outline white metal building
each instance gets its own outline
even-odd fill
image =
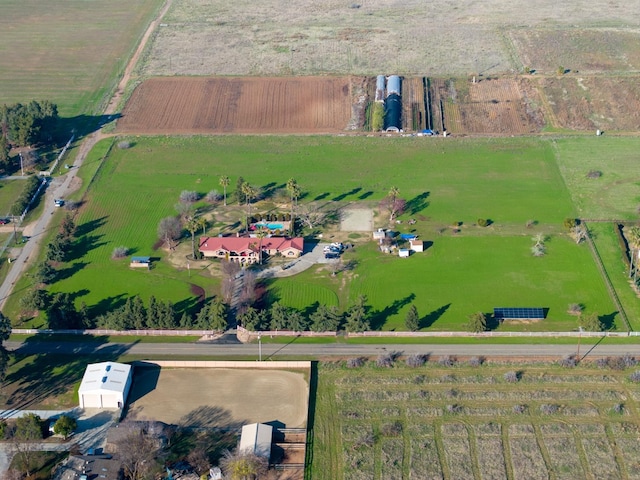
[[[243,425],[239,448],[239,453],[253,453],[258,456],[266,458],[267,460],[270,459],[273,428],[272,426],[258,423]]]
[[[89,364],[86,369],[79,390],[79,404],[80,408],[92,408],[115,409],[123,408],[131,385],[132,377],[132,369],[130,365],[112,362],[101,362],[103,363]]]

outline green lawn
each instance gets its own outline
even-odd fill
[[[495,306],[538,306],[550,309],[546,322],[503,325],[502,329],[532,330],[564,330],[576,328],[576,320],[565,312],[569,303],[580,303],[615,323],[615,311],[587,247],[575,245],[562,231],[563,218],[577,215],[555,160],[556,154],[551,141],[534,139],[452,139],[333,137],[154,137],[130,138],[131,149],[111,148],[112,140],[100,143],[79,173],[86,189],[85,203],[76,221],[82,235],[75,256],[51,290],[74,293],[77,303],[86,302],[95,314],[122,303],[129,295],[139,294],[145,299],[152,295],[175,302],[181,310],[195,304],[190,284],[200,285],[209,295],[216,293],[219,283],[206,272],[192,268],[191,276],[169,264],[162,249],[154,250],[158,220],[175,213],[174,206],[182,189],[196,190],[202,194],[219,187],[218,180],[223,173],[232,179],[228,193],[232,195],[238,175],[262,188],[281,188],[289,177],[296,177],[304,192],[300,202],[333,200],[339,207],[356,202],[374,208],[392,184],[409,200],[409,212],[401,218],[419,218],[415,226],[408,227],[405,221],[399,229],[414,228],[423,240],[433,243],[425,253],[403,259],[378,253],[373,242],[359,246],[351,257],[357,264],[355,270],[332,277],[328,271],[316,267],[293,278],[270,283],[268,299],[309,311],[315,302],[345,307],[360,294],[366,294],[375,316],[374,327],[392,330],[404,329],[404,315],[412,302],[418,307],[424,329],[462,330],[468,314],[480,310],[489,314]],[[125,245],[135,254],[159,257],[152,271],[131,271],[126,260],[110,260],[112,250]],[[549,234],[546,257],[534,258],[530,252],[533,234]],[[478,217],[489,218],[495,223],[485,229],[474,225]],[[453,235],[447,226],[461,221],[460,233]],[[524,226],[529,219],[538,222],[532,229]]]
[[[640,147],[640,137],[591,137],[576,137],[553,140],[552,145],[556,148],[558,164],[577,210],[581,217],[589,219],[612,219],[626,220],[638,218],[638,206],[640,206],[640,171],[638,167],[638,151]],[[591,171],[599,171],[602,175],[598,178],[590,178],[586,175]]]
[[[26,182],[22,180],[2,180],[0,183],[0,216],[8,215],[12,206],[23,191]]]
[[[4,28],[0,29],[0,104],[46,99],[58,104],[61,115],[65,117],[82,114],[97,114],[101,112],[109,95],[115,87],[115,79],[123,73],[126,64],[151,18],[163,2],[159,0],[140,0],[134,3],[126,0],[112,0],[107,2],[96,0],[48,0],[45,9],[39,0],[4,0],[2,4],[2,16]]]
[[[548,318],[543,322],[503,324],[501,330],[523,330],[528,331],[571,330],[577,328],[576,318],[565,313],[569,303],[583,303],[587,312],[597,312],[609,320],[615,317],[615,310],[586,245],[579,246],[564,236],[553,237],[548,243],[548,254],[541,258],[533,257],[530,252],[532,242],[528,236],[510,237],[493,236],[479,237],[442,237],[435,239],[433,246],[423,254],[416,254],[406,259],[379,253],[373,244],[357,248],[358,267],[352,272],[341,273],[334,279],[329,271],[317,267],[291,279],[278,280],[274,285],[274,297],[284,304],[301,309],[308,308],[322,297],[309,296],[308,292],[324,292],[327,287],[332,288],[344,308],[360,294],[367,295],[374,317],[374,327],[381,327],[385,330],[405,330],[404,319],[411,304],[415,304],[421,317],[422,328],[442,330],[463,330],[468,315],[476,311],[491,313],[496,306],[535,306],[549,308]]]

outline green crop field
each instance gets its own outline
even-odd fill
[[[313,410],[312,478],[320,480],[383,479],[539,478],[639,478],[640,471],[636,450],[640,424],[638,417],[640,388],[628,378],[634,370],[616,371],[599,369],[594,366],[581,366],[571,371],[550,365],[496,365],[443,367],[432,359],[424,367],[410,368],[398,360],[393,368],[379,368],[369,364],[359,368],[346,369],[343,363],[320,363],[318,369],[318,387]]]
[[[46,2],[46,7],[38,0],[7,0],[2,2],[2,21],[3,27],[0,31],[0,104],[46,99],[58,104],[60,115],[65,116],[101,113],[109,94],[114,90],[116,77],[121,75],[127,62],[144,30],[162,2],[158,0],[139,0],[132,9],[132,2],[125,0],[114,0],[106,2],[98,0],[51,0]]]
[[[332,276],[328,270],[318,266],[292,278],[270,282],[268,299],[306,310],[317,302],[346,308],[360,293],[368,296],[376,328],[401,330],[408,305],[415,303],[422,318],[422,328],[461,330],[468,314],[478,311],[491,312],[494,306],[540,306],[549,308],[548,321],[529,324],[502,325],[501,329],[564,330],[576,328],[576,320],[565,312],[569,303],[583,303],[589,312],[599,312],[608,324],[616,324],[616,313],[587,247],[573,243],[563,231],[562,219],[576,214],[556,162],[553,145],[544,139],[449,139],[332,137],[208,137],[174,138],[131,138],[131,149],[110,148],[111,141],[101,143],[79,173],[87,190],[77,222],[82,234],[73,259],[51,290],[73,293],[78,304],[84,301],[96,314],[122,302],[128,295],[155,296],[173,301],[185,309],[194,303],[190,284],[200,285],[210,295],[218,290],[218,281],[207,270],[174,268],[163,249],[156,249],[158,220],[173,214],[181,190],[195,190],[202,194],[219,188],[219,175],[231,176],[230,195],[240,174],[254,186],[282,188],[288,177],[295,177],[304,191],[301,200],[343,206],[355,204],[375,209],[392,184],[408,199],[409,212],[402,217],[419,219],[412,227],[430,245],[426,252],[404,259],[379,253],[372,242],[364,242],[344,257],[355,262],[356,269]],[[127,246],[133,254],[157,256],[156,268],[150,271],[131,271],[126,260],[110,260],[111,252],[118,246]],[[532,237],[539,232],[548,236],[546,256],[537,259],[531,255]],[[489,218],[494,222],[484,229],[474,224],[478,217]],[[225,207],[216,206],[212,215],[224,217]],[[452,223],[459,224],[459,233],[450,232]],[[526,227],[527,220],[535,220],[535,226]],[[408,228],[406,220],[399,229]]]

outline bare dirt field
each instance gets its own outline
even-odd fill
[[[136,89],[123,111],[123,117],[118,122],[117,130],[121,133],[152,134],[219,133],[337,133],[343,131],[348,127],[352,112],[352,84],[349,77],[250,78],[211,78],[158,78],[147,80]]]
[[[222,0],[182,0],[173,4],[156,35],[139,73],[144,77],[164,75],[258,75],[379,74],[466,75],[472,73],[494,74],[520,70],[522,64],[508,35],[509,30],[541,30],[552,27],[556,29],[603,26],[619,29],[636,29],[640,21],[640,0],[611,0],[605,5],[585,0],[518,2],[506,0],[488,0],[484,2],[461,0],[457,2],[409,0],[398,2],[394,0],[324,1],[302,0],[295,2],[280,0],[229,3]],[[549,56],[548,63],[555,64],[554,56]]]
[[[462,134],[476,134],[519,135],[539,132],[544,124],[543,116],[538,106],[540,102],[536,90],[518,78],[477,78],[474,84],[471,79],[434,79],[432,87],[433,91],[433,113],[435,128],[439,130],[445,129],[451,133]]]
[[[279,370],[256,370],[209,368],[190,369],[186,368],[163,369],[149,368],[136,368],[130,397],[128,418],[151,419],[185,426],[219,428],[236,428],[245,423],[279,421],[289,428],[305,427],[307,418],[308,385],[302,373]]]
[[[353,209],[348,209],[343,211],[340,227],[341,231],[351,232],[366,231],[371,232],[373,229],[373,212],[371,209],[355,208]]]
[[[569,75],[555,78],[551,77],[538,79],[540,87],[547,100],[556,122],[561,127],[578,130],[612,130],[637,131],[640,127],[640,82],[638,77],[614,77]]]

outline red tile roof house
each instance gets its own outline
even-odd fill
[[[259,262],[259,256],[260,238],[236,237],[200,237],[199,251],[206,257],[220,258],[238,262],[244,264],[250,264]],[[300,237],[290,239],[283,237],[268,237],[262,239],[262,252],[272,256],[278,254],[288,258],[297,258],[303,253],[304,243],[304,239]]]

